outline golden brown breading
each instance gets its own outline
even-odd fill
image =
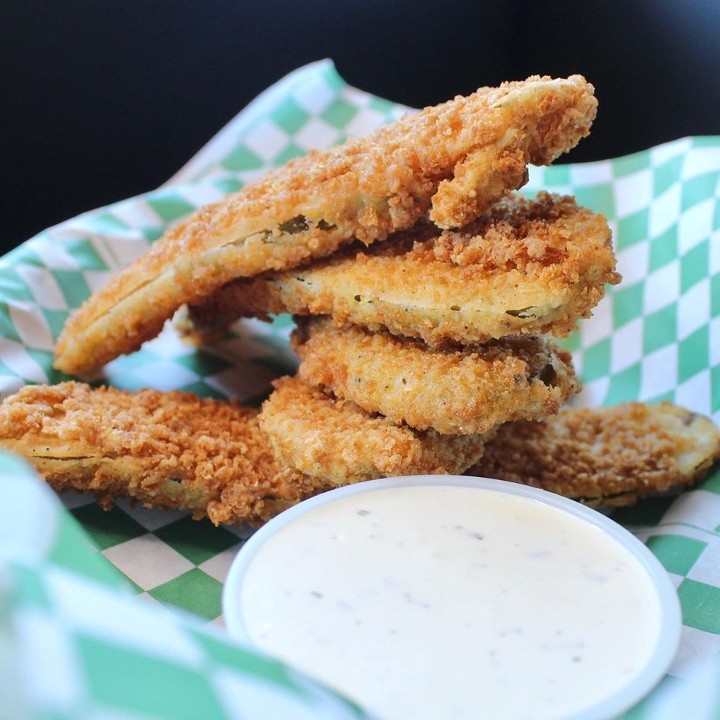
[[[430,349],[421,342],[349,325],[339,327],[324,317],[304,320],[293,334],[293,346],[301,360],[297,376],[306,383],[328,389],[337,397],[353,401],[368,413],[380,413],[396,424],[404,423],[418,430],[433,429],[442,434],[484,433],[505,422],[522,419],[537,419],[556,412],[565,401],[579,389],[570,354],[541,337],[527,336],[506,338],[470,347]]]
[[[415,223],[427,213],[439,227],[458,227],[471,221],[503,195],[527,182],[527,164],[547,164],[587,135],[597,109],[592,86],[578,75],[565,79],[538,77],[488,88],[406,117],[373,133],[332,149],[295,159],[219,203],[202,208],[171,229],[140,258],[87,301],[67,323],[57,343],[55,366],[71,374],[91,371],[158,334],[166,320],[184,303],[198,303],[232,279],[293,267],[312,258],[321,257],[356,239],[368,244]]]
[[[92,389],[87,385],[69,382],[53,386],[27,386],[0,404],[0,446],[25,456],[56,491],[72,489],[92,494],[106,508],[118,497],[130,497],[147,506],[191,510],[196,518],[207,515],[214,523],[259,522],[313,492],[317,484],[278,465],[266,439],[258,425],[258,411],[235,403],[200,398],[190,393],[147,390],[127,392],[111,388]]]
[[[720,429],[709,419],[667,402],[652,405],[636,401],[605,408],[581,409],[567,408],[541,422],[517,422],[500,427],[494,439],[488,442],[482,459],[468,470],[467,474],[505,479],[541,488],[597,506],[611,507],[629,505],[646,496],[675,491],[691,486],[705,476],[720,457]]]
[[[423,432],[396,425],[384,417],[370,415],[350,401],[336,399],[296,378],[285,377],[276,381],[274,391],[261,407],[260,426],[267,434],[279,460],[326,485],[342,485],[374,478],[415,474],[458,474],[478,460],[488,435],[473,435],[459,436],[441,435],[432,430]]]
[[[565,409],[541,422],[513,422],[485,435],[447,436],[396,426],[383,417],[368,415],[350,401],[336,400],[294,378],[282,378],[261,413],[233,402],[201,399],[189,393],[148,390],[129,392],[108,388],[93,389],[81,383],[26,387],[0,405],[0,446],[25,456],[57,491],[72,489],[90,493],[106,508],[117,498],[129,497],[148,506],[192,511],[196,518],[207,516],[216,524],[248,521],[256,525],[301,500],[338,485],[377,477],[418,473],[459,473],[496,477],[544,488],[595,506],[624,506],[649,495],[683,489],[704,478],[720,456],[720,430],[710,420],[668,403],[651,406],[637,402],[601,409]],[[284,461],[277,460],[273,446]]]
[[[605,285],[619,282],[609,227],[604,217],[578,206],[572,198],[541,193],[533,200],[514,197],[500,202],[469,226],[440,234],[429,225],[420,226],[366,250],[356,247],[327,259],[292,271],[232,283],[214,294],[204,305],[190,309],[190,326],[202,333],[223,328],[238,317],[283,312],[332,315],[337,322],[352,322],[372,329],[385,328],[396,334],[417,337],[432,345],[448,341],[471,344],[518,333],[566,335],[577,326],[578,319],[587,316],[604,295]]]

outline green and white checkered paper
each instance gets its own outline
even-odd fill
[[[611,289],[594,314],[569,341],[585,389],[577,403],[589,405],[613,404],[625,400],[672,400],[720,422],[720,137],[684,138],[634,155],[607,161],[533,169],[527,191],[547,190],[574,194],[581,204],[606,214],[612,226],[623,283]],[[348,86],[326,60],[298,70],[267,91],[243,111],[161,189],[82,215],[41,233],[0,260],[0,392],[7,395],[26,383],[56,382],[65,378],[51,367],[53,344],[66,318],[95,289],[147,248],[169,223],[245,184],[262,172],[312,148],[323,148],[377,127],[408,110]],[[124,504],[106,513],[81,496],[64,497],[70,516],[79,521],[106,559],[120,571],[149,605],[178,606],[210,623],[220,624],[220,591],[230,562],[245,536],[245,528],[215,528],[179,513],[147,510]],[[638,534],[661,560],[678,587],[685,620],[681,648],[664,686],[672,686],[703,661],[719,656],[720,644],[720,474],[716,473],[697,489],[674,499],[651,500],[615,514],[616,519]],[[286,344],[290,320],[282,316],[270,325],[249,320],[213,348],[195,349],[181,343],[172,327],[137,353],[112,362],[98,379],[129,390],[145,386],[188,389],[200,394],[258,400],[268,391],[270,379],[293,368],[294,359]],[[662,688],[627,717],[653,717]],[[602,113],[602,88],[597,89]]]
[[[105,560],[61,503],[22,460],[0,452],[0,694],[1,720],[40,720],[122,718],[264,720],[275,718],[360,720],[367,717],[362,710],[274,660],[231,641],[216,629],[200,623],[199,618],[137,600],[128,581]],[[20,515],[18,501],[26,502]]]

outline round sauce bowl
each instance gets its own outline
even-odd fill
[[[495,720],[607,720],[625,711],[647,694],[666,672],[679,642],[681,618],[677,594],[665,570],[640,540],[604,515],[554,494],[504,481],[462,476],[416,476],[372,481],[332,490],[289,509],[258,530],[241,549],[231,567],[223,592],[223,609],[227,631],[341,692],[383,720],[491,718]]]

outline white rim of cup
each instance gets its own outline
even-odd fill
[[[645,544],[628,530],[607,516],[578,502],[544,490],[507,481],[483,477],[448,475],[414,475],[366,481],[329,490],[289,508],[273,518],[260,528],[245,542],[232,562],[222,591],[222,607],[225,626],[230,635],[242,641],[253,644],[243,621],[239,600],[244,576],[260,547],[278,531],[313,509],[353,495],[400,487],[415,486],[454,486],[475,488],[525,497],[565,512],[600,529],[637,559],[649,577],[659,603],[661,631],[648,663],[628,684],[593,706],[562,720],[608,720],[628,710],[650,693],[666,673],[677,651],[682,627],[682,613],[676,590],[666,570]]]

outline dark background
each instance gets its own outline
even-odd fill
[[[0,18],[0,166],[2,173],[0,253],[50,225],[83,211],[152,189],[174,173],[254,96],[291,70],[310,61],[330,57],[349,84],[411,106],[433,104],[481,86],[535,74],[567,75],[579,71],[595,84],[601,108],[592,135],[568,157],[574,162],[622,155],[689,134],[720,134],[720,4],[715,0],[609,0],[526,2],[518,0],[316,0],[312,3],[289,0],[57,0],[3,0]]]

